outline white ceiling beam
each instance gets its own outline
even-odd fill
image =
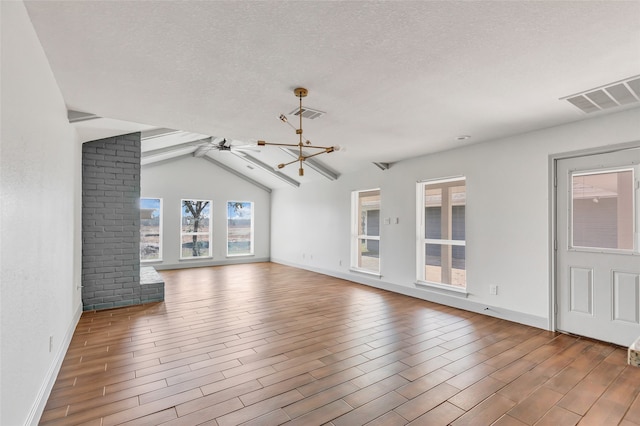
[[[182,133],[180,132],[182,131],[173,129],[165,128],[157,128],[155,129],[147,130],[141,132],[141,139],[146,140],[144,139],[149,139],[157,137],[163,137],[172,134]]]
[[[269,173],[273,176],[285,182],[294,187],[299,187],[301,183],[280,172],[275,170],[269,165],[246,153],[241,154],[233,151],[229,151],[234,155],[241,159],[254,165]]]
[[[141,166],[144,167],[149,166],[153,166],[170,163],[184,158],[190,158],[192,155],[189,153],[180,154],[168,157],[164,156],[156,156],[149,159],[141,158]]]
[[[248,182],[264,190],[269,193],[273,192],[270,188],[255,180],[216,160],[210,157],[205,155],[204,157],[200,157],[206,160],[220,168]]]
[[[304,161],[304,165],[308,166],[326,178],[332,181],[337,180],[340,175],[322,164],[316,160],[309,158]],[[299,154],[295,150],[284,147],[280,147],[281,150],[294,158],[299,158]]]
[[[211,141],[211,137],[206,138],[182,143],[154,150],[144,151],[140,154],[142,158],[147,158],[160,155],[164,155],[173,151],[181,151],[185,149],[190,147],[194,148],[194,152],[196,149],[196,145],[202,143],[208,143]]]
[[[198,146],[194,152],[193,151],[193,156],[196,157],[201,158],[205,156],[212,148],[213,147],[205,146]]]

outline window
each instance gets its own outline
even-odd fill
[[[211,218],[210,214],[212,201],[208,200],[182,200],[181,217],[181,250],[180,259],[188,259],[202,257],[211,257],[212,253],[211,248],[211,228],[210,226]]]
[[[355,191],[352,194],[352,244],[351,267],[356,270],[378,274],[380,271],[380,204],[381,198],[379,189],[371,189],[373,190]]]
[[[142,262],[151,261],[162,261],[162,199],[158,198],[140,198],[140,259]]]
[[[634,169],[622,169],[583,173],[572,173],[572,215],[571,219],[572,248],[587,248],[623,250],[634,251]]]
[[[253,255],[253,202],[243,202],[231,201],[227,203],[227,256]]]
[[[418,259],[417,281],[432,284],[444,285],[459,289],[466,289],[465,219],[466,197],[466,181],[464,177],[459,177],[418,183],[418,245],[417,249]]]

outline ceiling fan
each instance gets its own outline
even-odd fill
[[[219,139],[208,138],[208,140],[204,143],[199,145],[193,153],[194,157],[202,157],[212,150],[216,150],[222,152],[230,152],[242,155],[246,151],[250,151],[259,152],[259,148],[257,146],[250,144],[234,144],[232,141],[225,138]]]

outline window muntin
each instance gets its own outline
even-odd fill
[[[571,173],[571,248],[602,249],[630,251],[634,251],[634,225],[635,211],[634,169],[626,169],[608,170],[595,172]]]
[[[231,256],[254,255],[254,250],[253,238],[254,234],[254,203],[242,201],[229,201],[227,204],[227,256]]]
[[[418,258],[417,281],[449,286],[460,289],[466,289],[466,231],[465,226],[466,204],[466,181],[464,177],[422,182],[418,183],[418,202],[419,207],[418,238]]]
[[[162,199],[158,198],[140,198],[140,262],[162,261]]]
[[[352,192],[352,245],[351,268],[365,272],[369,272],[378,274],[380,271],[380,210],[381,196],[379,188],[370,190],[356,191]]]
[[[181,242],[180,259],[190,259],[202,257],[211,257],[212,253],[211,240],[212,242],[211,229],[211,200],[189,200],[183,199],[181,202]]]

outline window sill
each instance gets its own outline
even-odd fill
[[[355,268],[351,267],[349,270],[352,272],[373,276],[380,278],[383,276],[378,272],[375,272],[362,269]]]
[[[213,259],[213,256],[200,256],[198,257],[184,258],[180,258],[179,260],[180,262],[185,261],[190,261],[205,260],[209,260]]]
[[[143,264],[148,264],[161,263],[164,261],[161,259],[155,259],[151,260],[140,260],[140,263]]]
[[[230,258],[247,257],[255,257],[255,254],[251,253],[252,254],[234,254],[230,255],[228,254],[227,253],[226,258]]]
[[[460,288],[452,286],[439,284],[435,283],[420,281],[413,283],[417,288],[436,292],[464,298],[468,297],[468,293],[465,288]]]

